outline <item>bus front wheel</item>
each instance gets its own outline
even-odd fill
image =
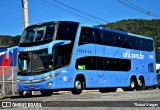
[[[19,93],[19,96],[26,96],[24,97],[28,96],[32,96],[32,92],[30,91],[22,91],[17,93]]]
[[[74,88],[75,89],[71,90],[72,94],[76,95],[77,94],[81,94],[83,88],[82,85],[82,81],[78,79],[76,79],[74,83]]]

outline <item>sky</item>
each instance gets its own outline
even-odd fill
[[[71,7],[78,10],[98,18],[99,18],[105,21],[102,21],[98,20],[77,12],[57,3],[52,0],[28,0],[29,18],[29,25],[45,22],[52,21],[69,21],[77,21],[86,24],[94,25],[105,24],[112,22],[114,22],[126,19],[160,19],[160,16],[151,16],[127,7],[116,0],[56,0]],[[21,35],[23,31],[23,20],[22,5],[21,0],[1,0],[0,5],[0,35],[10,35],[12,36]],[[160,0],[121,0],[124,1],[128,1],[150,12],[153,12],[160,15]],[[57,8],[56,6],[63,8],[64,9]],[[72,13],[71,13],[65,10],[68,10],[72,12]],[[52,5],[47,4],[47,3],[51,3]],[[82,16],[86,18],[79,17]],[[92,19],[93,20],[88,20],[88,19]],[[79,15],[81,16],[77,16],[77,14]],[[73,13],[76,13],[76,15],[74,14]]]

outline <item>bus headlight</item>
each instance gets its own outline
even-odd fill
[[[48,80],[52,77],[50,75],[48,76],[43,78],[43,80]]]
[[[43,78],[41,78],[45,81],[55,77],[59,75],[60,73],[59,71],[58,73],[52,74]]]

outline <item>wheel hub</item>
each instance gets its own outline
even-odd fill
[[[135,86],[135,84],[133,80],[131,83],[131,88],[134,88]]]
[[[81,82],[77,81],[76,80],[75,87],[77,89],[81,89],[82,87]]]

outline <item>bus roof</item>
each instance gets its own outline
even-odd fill
[[[153,40],[153,38],[146,36],[144,36],[132,33],[122,31],[109,28],[106,28],[102,27],[101,26],[102,30],[107,30],[108,31],[117,33],[131,36],[142,38]],[[99,27],[100,28],[100,26],[94,26],[94,28],[98,28]]]
[[[50,24],[53,23],[78,23],[80,22],[68,21],[51,21],[49,22],[44,22],[31,25],[26,28],[28,28],[37,26]]]

